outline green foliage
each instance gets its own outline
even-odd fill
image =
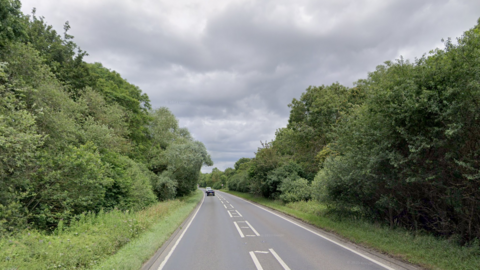
[[[167,148],[165,155],[166,159],[168,162],[168,169],[172,174],[177,183],[177,195],[181,196],[188,195],[191,191],[195,190],[200,174],[200,170],[203,165],[213,165],[204,145],[200,142],[196,141],[182,144],[174,144]]]
[[[37,17],[34,10],[32,16],[24,16],[20,11],[20,2],[11,0],[1,0],[0,27],[2,37],[0,43],[0,235],[4,236],[17,233],[28,226],[33,228],[53,230],[58,226],[68,226],[72,220],[86,212],[96,213],[102,209],[142,209],[158,200],[168,200],[185,195],[193,191],[203,165],[214,165],[203,144],[194,140],[186,128],[179,128],[177,118],[166,108],[151,110],[148,97],[136,86],[128,82],[117,73],[104,67],[100,63],[88,64],[82,60],[86,54],[73,41],[73,36],[67,34],[71,26],[66,22],[63,37],[57,34],[52,26],[47,25],[43,17]],[[221,183],[227,183],[224,176]]]
[[[47,151],[41,151],[37,156],[39,169],[33,174],[31,186],[32,192],[28,195],[26,206],[32,214],[32,221],[38,226],[44,228],[55,225],[62,219],[67,219],[74,215],[93,210],[102,203],[104,196],[106,187],[111,184],[111,180],[105,174],[105,169],[102,163],[98,152],[92,142],[79,147],[69,146],[64,151],[52,153]]]
[[[189,211],[196,203],[187,203],[177,200],[172,200],[167,202],[157,203],[141,211],[126,211],[114,210],[107,212],[101,211],[96,214],[89,212],[78,216],[69,227],[63,227],[61,221],[53,234],[31,229],[23,231],[15,236],[6,238],[0,238],[0,269],[49,269],[53,268],[72,269],[90,269],[100,264],[107,258],[115,254],[123,247],[141,237],[144,232],[161,224],[168,223],[163,229],[172,232],[180,222],[176,220],[173,222],[168,219],[172,212],[183,209],[187,204]],[[167,235],[162,235],[164,239]]]
[[[155,193],[158,199],[161,201],[167,200],[175,198],[176,195],[177,183],[174,179],[172,173],[169,171],[163,171],[158,177],[154,178],[153,177],[153,181],[152,185]]]
[[[24,41],[29,44],[42,55],[45,63],[58,80],[64,84],[70,92],[75,92],[88,86],[93,86],[92,76],[90,76],[87,64],[83,61],[83,57],[88,54],[81,50],[73,41],[73,36],[68,34],[70,27],[68,20],[64,26],[64,33],[63,38],[54,30],[52,26],[47,25],[43,17],[37,17],[34,9],[31,15],[23,17],[25,27],[26,37]]]
[[[134,153],[135,159],[142,159],[142,157],[149,146],[147,127],[151,120],[148,110],[152,108],[150,106],[150,101],[147,95],[143,93],[137,86],[129,83],[116,72],[103,67],[99,62],[94,64],[87,64],[89,75],[92,81],[92,87],[101,93],[109,104],[115,104],[122,107],[126,113],[125,117],[128,124],[129,137],[137,146]]]
[[[316,156],[325,146],[331,142],[334,137],[331,133],[334,127],[344,114],[348,112],[358,104],[362,104],[364,97],[364,91],[358,87],[350,89],[337,83],[335,83],[329,86],[309,87],[299,100],[293,99],[289,106],[291,109],[289,120],[287,127],[277,130],[275,140],[272,145],[278,149],[279,154],[285,156],[289,156],[304,168],[307,178],[312,180],[314,175],[318,170],[318,160]]]
[[[359,81],[357,85],[368,93],[364,104],[342,119],[336,130],[337,141],[331,147],[339,156],[327,158],[322,171],[317,175],[316,184],[319,189],[316,193],[327,202],[339,206],[359,206],[374,219],[383,220],[392,226],[399,225],[409,228],[427,230],[442,235],[459,234],[465,242],[480,237],[479,230],[480,219],[477,214],[479,210],[480,186],[478,180],[480,173],[479,154],[480,84],[478,83],[480,62],[480,34],[478,25],[458,39],[458,45],[453,45],[448,39],[445,50],[432,51],[430,56],[417,59],[414,64],[402,59],[395,62],[387,62],[372,72],[366,80]]]
[[[247,163],[251,161],[251,158],[240,158],[234,165],[234,169],[236,170],[240,170],[240,166],[245,163]]]
[[[230,177],[227,182],[228,188],[230,190],[242,192],[249,192],[250,188],[248,176],[248,171],[246,170],[240,170]]]
[[[0,3],[0,48],[1,48],[8,44],[9,41],[13,41],[21,39],[25,36],[25,28],[21,18],[22,14],[20,8],[21,8],[21,4],[19,0],[1,0]]]
[[[265,197],[274,199],[279,198],[280,194],[291,190],[287,186],[282,190],[283,183],[286,181],[294,181],[301,177],[299,176],[304,174],[302,169],[299,165],[291,161],[286,164],[273,170],[268,173],[264,188],[263,194]]]

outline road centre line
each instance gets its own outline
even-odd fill
[[[158,268],[158,270],[164,269],[163,268],[171,256],[173,252],[178,245],[180,241],[183,237],[195,218],[204,202],[205,198],[205,194],[203,194],[203,198],[201,203],[200,205],[193,216],[188,224],[185,228],[180,236],[177,240],[174,245],[169,252],[163,261]]]
[[[272,254],[282,266],[284,269],[285,270],[290,270],[290,269],[280,257],[273,249],[269,249],[269,250]]]
[[[247,224],[257,236],[261,236],[260,235],[253,227],[248,221],[245,221]]]
[[[286,218],[276,213],[265,208],[255,204],[249,201],[239,197],[237,197],[237,198],[246,202],[261,209],[289,222],[299,227],[304,229],[309,232],[316,235],[349,251],[366,259],[388,270],[396,270],[374,259],[367,256],[348,247],[342,244],[337,242],[334,240],[320,234],[304,226]]]
[[[239,227],[237,223],[238,222],[234,222],[235,227],[236,225],[237,230],[239,233],[242,239],[243,237],[244,239],[244,234],[243,233]]]
[[[258,270],[263,270],[263,269],[254,253],[255,252],[250,251],[249,253],[257,269]]]

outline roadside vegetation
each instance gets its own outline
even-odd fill
[[[148,96],[116,72],[105,67],[100,63],[88,63],[83,60],[87,53],[80,49],[69,33],[70,25],[66,21],[63,34],[58,33],[33,11],[29,16],[20,11],[21,3],[17,0],[0,0],[0,244],[0,265],[23,265],[33,261],[37,265],[24,268],[75,268],[91,266],[129,242],[167,213],[179,208],[182,203],[173,199],[189,195],[196,189],[201,167],[213,164],[204,145],[194,139],[186,128],[180,127],[176,118],[168,108],[152,108]]]
[[[53,233],[32,229],[13,237],[0,239],[0,269],[7,269],[140,269],[143,263],[153,255],[177,228],[194,208],[204,194],[199,190],[192,195],[178,199],[156,203],[140,211],[130,211],[114,210],[107,212],[102,211],[96,214],[91,212],[81,215],[67,227],[60,224]]]
[[[454,269],[478,269],[480,253],[480,72],[480,19],[478,24],[455,41],[449,39],[444,42],[446,48],[433,50],[412,62],[403,59],[388,61],[349,88],[334,82],[333,85],[309,86],[299,99],[292,99],[289,121],[286,127],[277,129],[274,141],[263,142],[253,158],[242,158],[223,172],[218,170],[200,177],[200,184],[214,186],[224,182],[229,190],[247,193],[257,196],[250,198],[268,204],[301,217],[308,214],[307,221],[354,240],[431,268]],[[339,222],[336,217],[348,217]],[[386,237],[377,237],[369,231]]]

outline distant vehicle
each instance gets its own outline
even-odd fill
[[[205,193],[206,191],[207,196],[210,196],[210,194],[213,196],[215,196],[215,191],[210,188],[212,187],[206,187]]]

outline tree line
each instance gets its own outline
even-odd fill
[[[58,33],[33,11],[29,16],[20,11],[21,3],[17,0],[0,0],[0,236],[14,233],[25,228],[54,229],[60,221],[66,224],[81,213],[112,209],[139,209],[158,201],[186,195],[195,190],[202,165],[214,165],[204,145],[194,139],[186,128],[179,127],[178,121],[168,108],[152,109],[148,96],[117,73],[97,63],[88,63],[83,60],[87,53],[79,48],[69,33],[70,25],[65,22],[63,35]]]
[[[338,84],[308,87],[298,100],[294,98],[289,106],[291,110],[287,126],[277,130],[273,141],[263,143],[253,158],[242,158],[230,169],[227,181],[228,189],[257,194],[265,197],[289,202],[303,200],[318,200],[333,209],[355,209],[364,217],[394,227],[398,226],[414,230],[428,231],[440,236],[457,238],[464,243],[480,237],[480,19],[479,24],[467,31],[455,42],[449,39],[444,41],[445,49],[435,49],[412,62],[401,59],[386,62],[349,87]]]

